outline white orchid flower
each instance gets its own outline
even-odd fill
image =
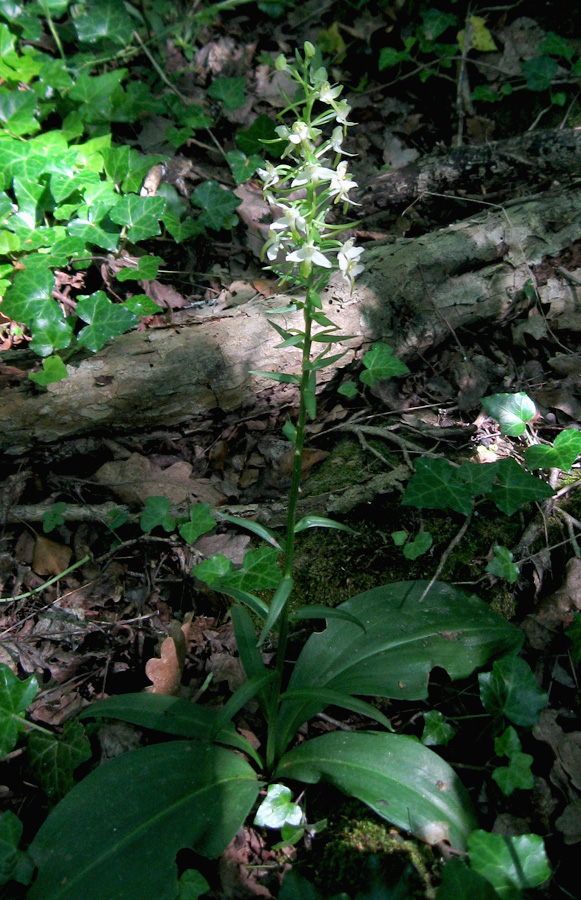
[[[311,241],[306,243],[299,249],[292,252],[286,256],[286,261],[289,262],[304,264],[305,267],[309,272],[313,264],[325,268],[332,268],[332,264]]]
[[[285,238],[285,234],[278,234],[275,230],[269,230],[268,241],[266,245],[266,256],[271,261],[275,261],[284,245]]]
[[[337,259],[342,278],[349,283],[352,293],[354,286],[354,280],[357,275],[364,271],[365,267],[359,261],[360,256],[364,252],[362,247],[354,247],[354,239],[349,239],[343,246],[339,252]]]
[[[336,115],[335,117],[337,122],[341,125],[348,126],[355,123],[347,122],[347,117],[351,110],[351,106],[345,101],[340,102],[333,105]]]
[[[321,84],[319,91],[319,100],[324,103],[335,105],[334,102],[336,98],[340,95],[343,89],[342,85],[331,86],[329,82],[327,80]]]
[[[305,232],[306,228],[306,220],[300,213],[299,209],[292,207],[282,207],[285,213],[284,216],[272,223],[271,229],[276,230],[289,230],[294,234],[299,231]]]
[[[331,180],[330,189],[331,195],[336,194],[335,202],[342,200],[349,202],[353,202],[348,199],[347,195],[352,188],[357,187],[357,183],[348,177],[347,170],[347,162],[343,161],[338,164],[337,169]]]
[[[313,163],[308,163],[299,170],[297,175],[291,183],[291,187],[298,187],[310,184],[315,186],[323,182],[329,182],[335,175],[335,170]]]
[[[280,179],[279,173],[276,167],[271,163],[267,161],[264,169],[258,169],[257,173],[263,182],[263,189],[265,190],[277,183]]]

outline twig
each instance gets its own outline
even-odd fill
[[[51,585],[89,561],[90,558],[88,554],[65,570],[54,576],[46,582],[34,589],[25,593],[8,598],[0,598],[0,603],[10,603],[27,598],[41,592]]]
[[[463,524],[442,555],[436,571],[419,599],[420,604],[424,600],[427,595],[440,575],[448,559],[452,552],[462,539],[466,533],[472,517],[472,512],[470,512]]]

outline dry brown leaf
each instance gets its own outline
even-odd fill
[[[561,815],[556,819],[555,824],[556,828],[563,834],[564,843],[570,845],[581,842],[581,799],[577,799],[567,805]]]
[[[189,622],[180,627],[179,623],[172,621],[169,627],[169,636],[161,643],[160,658],[152,658],[146,663],[145,670],[146,675],[152,683],[151,687],[146,688],[146,692],[171,696],[177,696],[180,689],[182,675],[187,651],[186,632],[189,628]]]
[[[207,479],[191,479],[193,468],[191,464],[185,461],[180,461],[162,470],[148,458],[134,452],[128,459],[112,461],[105,464],[94,474],[98,482],[109,487],[123,502],[144,504],[149,496],[165,496],[173,507],[179,507],[193,501],[206,502],[214,506],[224,504],[225,496],[211,485]]]
[[[521,626],[532,646],[537,650],[545,650],[555,638],[559,634],[572,623],[575,611],[581,611],[581,560],[574,557],[567,563],[566,578],[564,584],[555,592],[543,601],[536,612],[527,616]]]
[[[34,547],[32,566],[34,570],[38,575],[45,576],[52,576],[57,575],[64,571],[68,568],[72,554],[72,549],[65,545],[57,543],[43,536],[37,536]]]

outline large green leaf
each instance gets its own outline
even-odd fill
[[[342,693],[410,699],[426,698],[429,673],[436,666],[444,668],[452,679],[466,677],[496,656],[521,649],[523,637],[521,632],[495,614],[480,599],[437,581],[422,600],[427,581],[388,584],[357,596],[337,607],[357,617],[366,630],[348,620],[332,619],[324,632],[311,636],[299,656],[288,686],[288,690],[320,686]],[[324,703],[285,702],[281,708],[278,729],[278,751],[282,752],[301,724],[324,708]]]
[[[261,761],[246,738],[237,732],[231,722],[216,734],[217,711],[192,703],[184,699],[158,694],[151,694],[143,693],[118,695],[107,698],[88,707],[80,714],[80,718],[114,718],[156,731],[202,741],[210,742],[216,733],[215,742],[239,749],[251,756],[261,765]]]
[[[283,757],[275,773],[276,778],[289,778],[312,784],[323,780],[329,782],[349,796],[353,796],[370,806],[379,816],[429,842],[449,839],[453,847],[463,849],[476,822],[468,795],[452,768],[433,752],[411,737],[377,732],[331,732],[297,746]]]
[[[520,900],[523,890],[527,890],[540,886],[551,876],[542,837],[535,834],[524,834],[517,836],[493,834],[477,829],[471,836],[469,842],[470,863],[473,869],[483,876],[491,883],[502,900]]]
[[[171,742],[135,750],[116,758],[99,767],[71,791],[51,813],[30,845],[29,854],[38,867],[38,876],[29,894],[29,900],[173,900],[178,896],[176,854],[182,847],[192,847],[205,856],[216,857],[222,852],[240,828],[256,799],[259,785],[254,772],[242,758],[224,748],[192,742]]]

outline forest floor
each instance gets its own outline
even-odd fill
[[[428,453],[481,461],[522,454],[522,445],[501,435],[497,424],[483,413],[478,400],[485,394],[525,391],[536,403],[535,434],[550,440],[563,428],[581,428],[581,317],[578,312],[575,247],[554,263],[571,273],[570,329],[556,337],[550,321],[563,311],[521,302],[510,320],[459,333],[411,366],[410,375],[392,380],[362,399],[347,400],[332,382],[322,393],[305,463],[303,495],[345,498],[327,511],[355,529],[355,536],[336,531],[307,532],[297,544],[297,600],[335,605],[354,594],[386,582],[437,577],[490,601],[494,609],[526,631],[525,656],[548,700],[536,727],[519,730],[523,751],[533,757],[534,788],[505,796],[489,775],[498,766],[491,720],[483,715],[476,678],[454,687],[435,675],[427,702],[392,704],[386,710],[397,732],[421,736],[426,711],[438,708],[456,728],[456,736],[439,750],[467,784],[484,828],[508,834],[533,832],[544,836],[553,871],[552,883],[537,895],[573,898],[579,888],[567,871],[581,837],[581,749],[579,663],[564,632],[581,610],[581,499],[577,468],[554,482],[558,498],[507,517],[490,505],[481,506],[456,544],[464,519],[450,510],[419,510],[401,506],[401,482],[390,490],[387,475],[404,462],[398,444],[364,432],[359,426],[389,426]],[[4,457],[0,485],[4,518],[0,538],[0,661],[22,677],[35,673],[41,688],[28,712],[31,721],[57,730],[97,698],[154,688],[163,691],[164,678],[181,678],[181,695],[218,707],[243,678],[225,600],[191,576],[196,561],[220,553],[239,563],[251,539],[227,526],[189,546],[176,531],[139,524],[146,497],[166,497],[175,509],[197,501],[244,511],[273,508],[270,523],[279,518],[289,480],[288,445],[280,433],[292,407],[260,417],[215,410],[206,422],[129,433],[89,434]],[[581,120],[578,85],[565,86],[566,103],[552,105],[546,94],[524,89],[497,103],[463,104],[458,98],[458,62],[447,68],[427,52],[401,68],[379,68],[383,47],[401,47],[400,34],[414,35],[422,23],[386,4],[325,2],[291,5],[279,19],[248,6],[221,15],[189,37],[178,29],[163,47],[163,72],[180,91],[208,103],[204,87],[213,77],[247,77],[247,104],[223,115],[208,137],[201,132],[183,148],[167,181],[188,191],[208,177],[233,186],[221,151],[234,149],[233,131],[250,127],[258,115],[275,116],[283,104],[265,61],[310,40],[324,51],[333,80],[343,84],[356,126],[349,131],[350,171],[361,186],[386,166],[391,171],[437,150],[518,136],[532,128],[574,128]],[[171,247],[163,254],[168,275],[156,289],[168,312],[145,327],[165,327],[184,306],[228,298],[237,304],[276,287],[255,253],[261,210],[244,214],[235,232]],[[216,896],[276,896],[283,870],[296,864],[331,892],[345,887],[332,883],[331,839],[323,835],[282,857],[267,834],[247,828],[218,871],[207,869]],[[478,196],[461,194],[363,216],[353,232],[364,247],[392,237],[416,237],[480,211]],[[21,745],[0,763],[0,807],[17,812],[30,839],[52,804],[45,788],[31,771]],[[500,68],[507,59],[526,59],[552,29],[538,3],[493,13],[487,22],[500,50],[485,61]],[[104,759],[151,739],[130,725],[109,725],[91,735],[95,756]],[[431,859],[400,841],[416,875],[415,896],[432,897],[437,882]],[[486,572],[496,543],[510,548],[520,572],[513,584]],[[335,710],[311,723],[309,733],[364,727],[360,717]],[[430,533],[433,543],[425,553],[408,559],[392,538],[393,532]],[[481,183],[482,204],[498,204],[537,192],[539,184],[521,183],[491,197]],[[164,642],[175,622],[183,628],[188,649],[182,669]],[[331,812],[338,833],[362,814],[338,805]],[[135,145],[143,152],[158,152],[154,130],[144,127]],[[261,741],[252,708],[237,723],[251,740]],[[362,852],[393,854],[389,831]],[[0,386],[7,391],[15,374],[11,365],[0,363]],[[581,44],[581,19],[567,23],[571,45]],[[310,802],[325,814],[327,799],[313,792]],[[436,429],[443,423],[449,430],[444,444]],[[63,520],[63,505],[78,512]],[[75,774],[82,777],[92,763],[82,764]],[[226,887],[236,868],[236,887]]]

